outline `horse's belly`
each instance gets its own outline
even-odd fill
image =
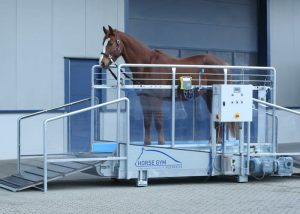
[[[171,98],[172,94],[172,91],[167,89],[138,89],[140,90],[136,90],[137,95],[140,96],[142,95],[147,96],[155,97],[160,98]]]

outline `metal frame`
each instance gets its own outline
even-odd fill
[[[224,75],[224,84],[227,84],[227,75],[228,69],[238,69],[242,70],[242,81],[244,81],[244,70],[270,71],[271,75],[270,74],[272,85],[272,89],[271,102],[275,104],[276,102],[276,69],[273,67],[244,66],[217,65],[181,65],[159,64],[120,64],[117,68],[117,82],[115,86],[100,85],[95,85],[93,81],[92,86],[92,91],[94,90],[104,88],[113,88],[117,89],[117,97],[120,98],[122,88],[123,89],[172,89],[172,104],[171,139],[171,148],[175,148],[175,91],[177,87],[175,84],[176,82],[176,68],[187,68],[212,69],[223,69],[224,73],[218,75]],[[133,68],[131,67],[158,68],[171,68],[172,72],[172,85],[123,85],[121,82],[121,76],[120,78],[122,68]],[[247,149],[247,153],[245,154],[244,147],[244,142],[240,143],[240,154],[241,158],[240,162],[241,176],[239,176],[243,183],[245,179],[245,175],[249,175],[250,148],[250,122],[247,123],[248,130]],[[272,151],[274,154],[277,150],[276,142],[276,129],[275,131],[276,123],[276,109],[274,106],[270,106],[273,107],[272,114],[272,144],[273,146]],[[217,153],[216,148],[216,142],[213,124],[212,122],[211,124],[212,157],[216,157]],[[242,163],[245,155],[247,155],[247,168],[245,173]],[[100,66],[93,66],[93,72],[92,77],[94,77],[94,69]],[[209,88],[212,86],[205,86],[201,85],[201,88]],[[213,170],[211,175],[215,175],[214,168]],[[262,76],[268,76],[267,74]],[[260,87],[256,87],[257,90]],[[244,123],[242,125],[244,128]],[[94,93],[92,92],[92,96]]]
[[[175,80],[176,68],[189,68],[210,69],[208,68],[215,69],[223,69],[225,78],[224,79],[224,83],[227,84],[227,74],[228,70],[233,69],[248,70],[267,71],[271,71],[273,75],[270,75],[273,79],[272,95],[271,100],[272,103],[276,103],[276,69],[273,67],[246,66],[241,66],[219,65],[194,65],[158,64],[120,64],[117,68],[117,80],[115,86],[99,85],[95,84],[93,78],[92,81],[92,99],[94,96],[94,90],[99,89],[106,89],[113,88],[117,89],[117,98],[121,98],[121,90],[124,89],[170,89],[174,92],[177,87],[175,84]],[[122,68],[133,68],[131,67],[156,68],[168,68],[172,69],[172,85],[122,85],[121,81]],[[100,68],[99,64],[92,67],[92,78],[95,77],[95,69]],[[276,124],[275,108],[273,108],[273,128]],[[273,140],[275,143],[276,136],[275,131],[273,134]],[[201,85],[201,88],[210,88],[210,86]],[[172,116],[175,111],[175,105],[172,108]],[[175,119],[170,126],[175,127]],[[174,135],[174,131],[172,131],[172,135]],[[116,68],[114,65],[112,68]],[[275,152],[275,146],[273,150]]]
[[[128,154],[124,157],[119,157],[121,156],[116,157],[98,158],[81,158],[75,159],[71,158],[59,159],[48,159],[47,142],[47,126],[50,122],[54,121],[74,115],[76,115],[85,112],[90,111],[101,108],[102,107],[122,102],[125,102],[128,110],[131,109],[130,108],[130,102],[128,98],[124,97],[119,99],[96,105],[86,108],[75,111],[65,114],[47,119],[44,121],[43,130],[43,150],[44,172],[44,192],[47,192],[48,187],[47,184],[47,163],[50,162],[64,162],[73,161],[75,160],[84,162],[96,160],[127,160],[128,163]],[[129,122],[130,116],[130,112],[128,111],[127,114],[127,137],[126,141],[127,148],[128,148],[130,141],[130,126]]]
[[[27,115],[24,116],[19,118],[18,120],[17,133],[17,156],[18,160],[17,161],[17,173],[19,173],[20,175],[21,169],[20,164],[20,160],[22,155],[21,154],[21,121],[23,121],[25,119],[40,115],[46,113],[48,113],[52,111],[67,107],[81,103],[88,101],[90,101],[94,99],[92,98],[87,98],[85,99],[84,99],[70,103],[60,106],[44,110],[40,111]]]
[[[224,84],[227,84],[227,73],[228,69],[234,69],[249,70],[253,69],[259,71],[269,71],[273,73],[270,75],[273,79],[271,103],[270,103],[253,98],[253,101],[272,107],[272,128],[272,143],[273,147],[272,152],[251,154],[250,149],[250,122],[241,124],[243,129],[246,124],[247,126],[247,142],[243,143],[245,137],[241,137],[238,154],[233,155],[240,155],[240,166],[239,181],[244,182],[246,181],[248,175],[250,175],[249,166],[250,157],[255,156],[268,156],[291,155],[300,155],[300,153],[277,153],[276,146],[276,135],[275,131],[276,123],[276,108],[300,115],[300,112],[284,108],[276,105],[276,72],[275,68],[271,67],[243,66],[215,65],[177,65],[155,64],[122,64],[117,67],[118,71],[116,85],[114,86],[98,85],[94,83],[95,72],[96,68],[101,68],[97,65],[93,66],[92,71],[92,81],[91,98],[64,105],[53,109],[46,110],[22,117],[18,122],[18,171],[20,174],[20,152],[21,144],[20,140],[21,134],[20,130],[21,126],[21,120],[27,118],[57,109],[72,105],[89,100],[92,100],[92,106],[47,119],[44,121],[43,128],[43,153],[44,187],[43,189],[45,193],[48,189],[47,182],[47,163],[55,162],[86,161],[122,161],[122,169],[126,179],[134,178],[130,174],[129,158],[130,140],[130,103],[129,99],[125,97],[121,97],[121,90],[125,88],[132,88],[130,89],[141,88],[153,89],[162,88],[167,88],[172,90],[172,107],[171,111],[172,116],[171,123],[171,148],[173,149],[177,148],[175,144],[175,92],[178,86],[176,84],[176,68],[194,68],[205,69],[209,68],[218,69],[223,69],[225,78],[224,79]],[[92,111],[112,104],[117,104],[117,132],[116,136],[117,150],[115,156],[92,158],[76,158],[72,157],[68,158],[50,158],[47,148],[48,144],[48,133],[47,128],[49,123],[61,119],[85,112],[91,111],[92,123],[91,140],[93,144],[95,133],[94,125],[95,117]],[[121,82],[121,69],[128,67],[149,67],[170,68],[172,72],[172,85],[123,85]],[[103,103],[95,105],[95,90],[113,88],[117,90],[117,99]],[[120,151],[119,146],[121,142],[119,133],[121,128],[120,119],[121,110],[119,104],[124,101],[126,105],[126,123],[127,128],[126,132],[125,150]],[[211,151],[211,158],[214,159],[220,154],[217,150],[216,138],[214,126],[214,122],[211,122],[211,139],[212,143],[210,147]],[[219,175],[221,172],[215,172],[215,170],[212,166],[210,176]],[[242,163],[243,163],[246,157],[247,167],[245,168]],[[202,87],[206,88],[212,86],[201,86]],[[117,178],[123,178],[122,175]],[[246,151],[244,146],[247,146]]]

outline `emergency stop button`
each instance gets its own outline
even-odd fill
[[[240,118],[240,114],[239,113],[235,113],[234,117],[235,119],[239,119]]]

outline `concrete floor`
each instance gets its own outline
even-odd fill
[[[85,176],[82,174],[49,183],[49,190],[47,194],[35,189],[31,189],[16,193],[10,192],[0,188],[0,213],[66,213],[167,213],[273,213],[300,213],[300,177],[296,176],[286,178],[272,177],[268,177],[261,181],[250,179],[250,183],[236,183],[234,178],[230,177],[212,178],[207,181],[201,178],[160,179],[150,180],[148,187],[135,187],[135,183],[131,181],[125,182],[117,182],[107,179],[102,179],[92,176]],[[15,161],[0,161],[0,178],[15,173]]]

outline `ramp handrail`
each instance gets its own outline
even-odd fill
[[[52,160],[48,161],[47,156],[47,124],[53,121],[54,121],[71,116],[79,114],[85,112],[93,110],[106,106],[113,104],[118,104],[116,103],[124,102],[126,103],[127,115],[127,140],[126,144],[127,148],[126,153],[126,157],[115,157],[111,159],[114,160],[127,160],[127,172],[128,170],[128,149],[130,141],[130,110],[129,112],[130,106],[130,102],[128,98],[124,97],[118,99],[99,104],[89,107],[78,110],[65,114],[53,117],[45,120],[43,126],[43,148],[44,168],[44,192],[47,192],[47,163],[49,162],[53,162]],[[85,158],[79,160],[84,161],[88,161],[95,160],[97,159],[95,158]],[[64,159],[59,159],[60,163],[62,161],[69,161],[74,159],[68,159],[62,160]],[[117,132],[121,131],[119,129],[120,126],[117,126],[118,128]],[[101,160],[101,158],[96,158],[99,160]]]
[[[300,112],[290,109],[274,104],[261,100],[255,98],[251,98],[254,99],[252,100],[258,103],[263,104],[267,106],[273,107],[273,109],[278,109],[291,113],[295,114],[299,116],[300,114]],[[277,151],[273,151],[272,153],[262,153],[252,154],[250,155],[248,152],[248,159],[250,156],[265,156],[269,155],[280,156],[291,155],[295,156],[296,155],[300,155],[300,152],[293,152],[277,153]]]
[[[298,115],[300,115],[300,112],[298,111],[297,111],[290,109],[274,104],[264,101],[254,98],[252,98],[253,100],[254,101],[265,105],[279,109],[285,111]]]
[[[92,100],[94,98],[87,98],[80,100],[62,105],[57,107],[47,109],[35,112],[31,114],[26,115],[19,118],[18,117],[17,134],[17,158],[18,156],[17,165],[17,173],[20,173],[20,165],[21,147],[21,121],[25,119],[40,115],[45,113],[60,109],[66,107],[74,105],[88,101]]]

